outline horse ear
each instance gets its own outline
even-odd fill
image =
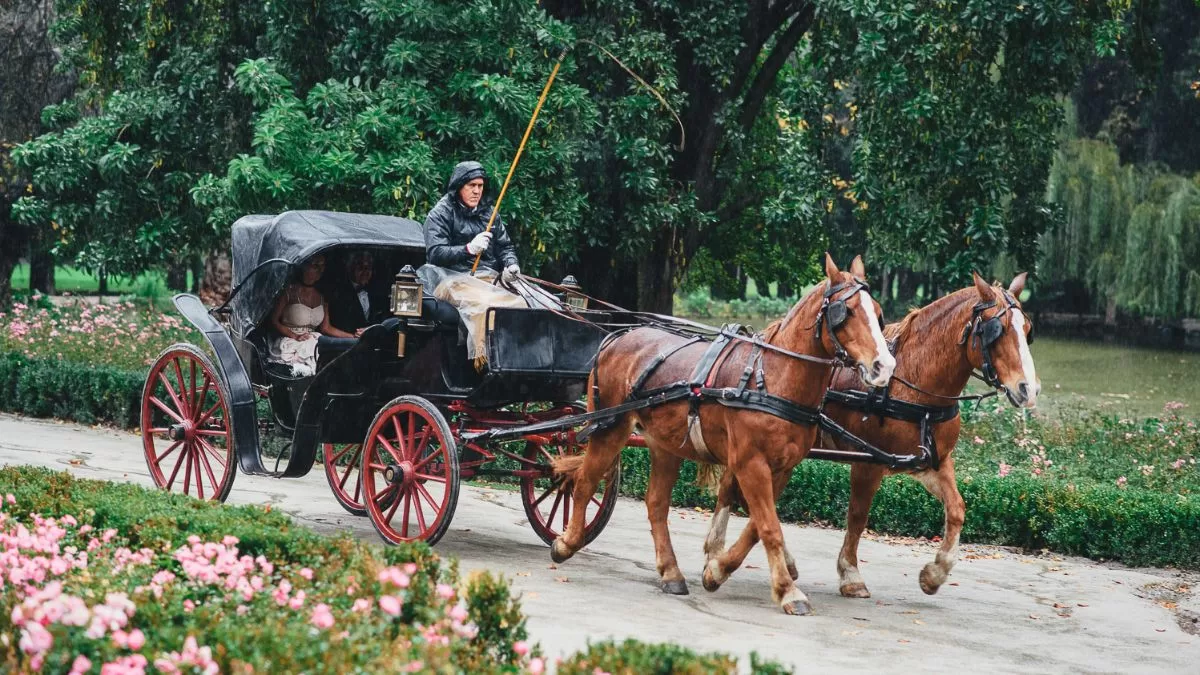
[[[1013,279],[1007,291],[1015,298],[1019,299],[1020,293],[1024,290],[1027,277],[1027,272],[1022,272]]]
[[[853,259],[850,269],[851,275],[860,279],[865,279],[866,274],[865,271],[865,265],[860,254]]]
[[[830,254],[826,251],[825,262],[825,269],[827,277],[831,282],[837,281],[835,280],[840,271],[834,262]]]
[[[978,273],[973,271],[972,273],[974,285],[982,301],[990,301],[994,299],[991,288]]]

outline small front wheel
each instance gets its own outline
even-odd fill
[[[346,511],[353,515],[364,516],[367,512],[362,499],[362,488],[360,479],[362,444],[339,444],[325,443],[322,452],[326,477],[335,498]]]
[[[440,411],[426,399],[416,396],[400,396],[383,407],[372,422],[362,446],[361,475],[363,504],[373,525],[386,542],[393,543],[423,541],[431,545],[437,542],[449,528],[457,503],[460,485],[459,458],[451,429]]]
[[[211,362],[204,352],[191,344],[176,344],[166,349],[152,365],[143,389],[140,424],[146,463],[155,486],[167,491],[177,491],[202,499],[225,501],[230,491],[236,474],[234,441],[227,396]]]

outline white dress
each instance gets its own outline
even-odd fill
[[[294,376],[303,377],[315,374],[317,362],[317,339],[296,340],[285,336],[280,336],[273,342],[272,360],[290,366]],[[324,321],[324,306],[310,307],[301,303],[293,303],[286,306],[281,314],[280,321],[295,333],[303,335],[314,332]]]

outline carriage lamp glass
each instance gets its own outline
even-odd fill
[[[569,275],[562,280],[561,285],[564,290],[564,299],[567,304],[577,309],[586,310],[588,306],[588,299],[582,292],[582,288],[576,279],[573,275]]]
[[[417,280],[415,271],[411,265],[405,265],[395,276],[392,288],[391,299],[391,310],[393,315],[417,317],[421,316],[423,293],[422,284]]]

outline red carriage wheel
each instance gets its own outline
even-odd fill
[[[326,443],[323,447],[323,462],[327,479],[336,501],[348,512],[357,516],[364,516],[367,512],[362,499],[362,485],[360,480],[362,444],[334,444]]]
[[[536,466],[528,466],[522,468],[537,468],[538,477],[521,477],[521,495],[524,508],[531,527],[545,543],[550,544],[565,531],[571,512],[578,507],[573,498],[574,481],[565,481],[560,477],[553,477],[550,462],[557,457],[579,454],[581,450],[577,444],[554,444],[544,445],[528,441],[524,454],[525,459],[536,462]],[[605,527],[610,519],[616,504],[620,479],[620,466],[618,462],[609,475],[600,481],[588,505],[587,519],[585,526],[584,545],[591,543]]]
[[[202,499],[224,501],[229,493],[236,475],[234,438],[229,415],[228,398],[210,360],[200,349],[188,344],[176,344],[163,351],[150,369],[143,391],[141,413],[141,429],[145,458],[153,481],[161,489],[180,492]]]
[[[460,484],[458,453],[451,430],[444,417],[431,402],[416,396],[401,396],[387,404],[376,416],[370,427],[363,445],[361,470],[364,505],[373,525],[388,543],[423,541],[432,545],[446,533],[456,508]]]

